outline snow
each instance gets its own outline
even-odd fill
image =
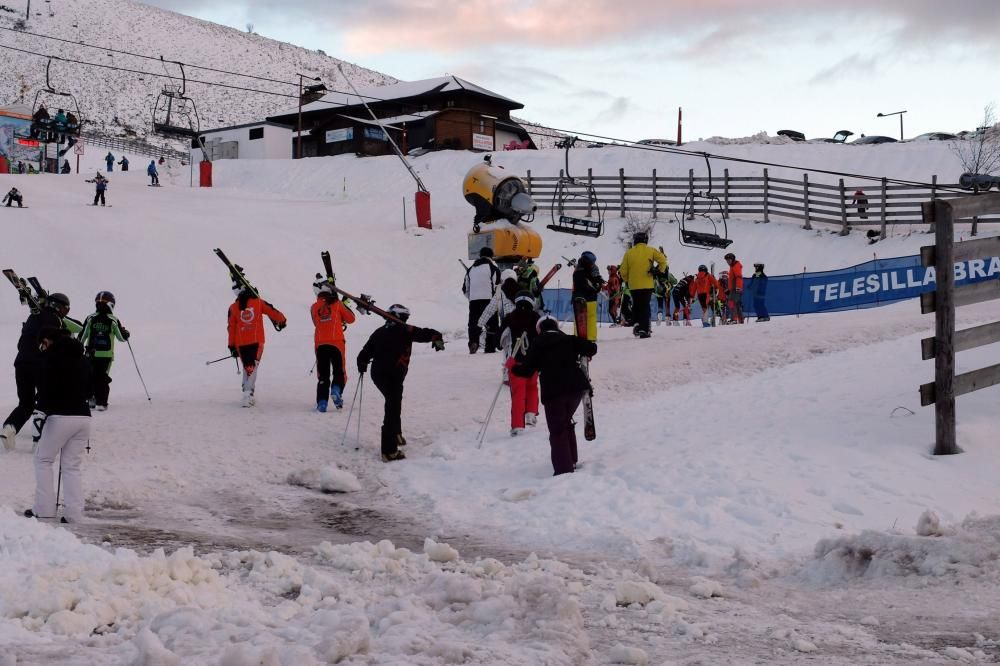
[[[995,388],[959,398],[959,456],[932,458],[933,410],[920,409],[917,386],[932,377],[932,365],[919,361],[919,340],[934,328],[915,303],[714,329],[656,327],[652,339],[638,342],[623,330],[602,327],[592,369],[599,439],[581,445],[582,469],[553,479],[544,424],[510,439],[503,391],[481,450],[473,442],[501,378],[496,358],[465,353],[466,304],[459,289],[472,210],[461,197],[461,177],[480,155],[443,151],[413,162],[433,194],[433,232],[412,227],[413,182],[395,158],[321,158],[291,162],[215,162],[216,189],[188,189],[188,168],[161,167],[162,189],[147,188],[144,170],[111,174],[110,209],[86,207],[93,189],[78,176],[0,176],[0,190],[16,183],[31,206],[7,226],[7,265],[69,295],[81,318],[97,290],[112,289],[152,400],[147,402],[126,347],[119,347],[109,412],[97,414],[85,467],[86,521],[69,529],[22,518],[34,485],[27,435],[0,462],[0,644],[19,663],[273,664],[348,663],[398,664],[802,663],[938,663],[951,659],[996,660],[1000,537]],[[313,407],[311,282],[327,247],[342,287],[410,306],[413,323],[442,329],[449,347],[440,354],[416,345],[403,401],[407,460],[385,465],[377,457],[382,397],[366,382],[347,429],[348,408],[320,415]],[[914,228],[870,247],[864,237],[802,231],[797,224],[731,223],[732,248],[745,263],[764,260],[772,274],[843,267],[871,257],[911,255],[934,238]],[[211,248],[222,247],[291,323],[281,334],[268,330],[255,409],[241,409],[234,364],[204,364],[224,354],[229,280]],[[908,178],[956,175],[947,147],[927,142],[900,146],[740,145],[717,147],[733,154]],[[691,158],[610,148],[572,153],[573,168],[686,173]],[[544,267],[589,248],[605,266],[623,253],[615,228],[596,241],[556,235],[539,218]],[[562,151],[515,151],[494,158],[514,173],[551,174],[561,167]],[[653,230],[678,271],[722,256],[676,246],[669,222]],[[11,357],[25,312],[9,290],[0,304],[0,338]],[[959,309],[959,327],[997,320],[1000,304],[986,303]],[[349,361],[379,321],[361,316],[346,332]],[[995,346],[960,353],[959,372],[995,363]],[[0,397],[14,404],[13,373],[8,372]],[[82,160],[87,175],[103,161],[95,152]],[[360,387],[350,362],[346,398]]]

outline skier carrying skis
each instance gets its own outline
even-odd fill
[[[755,272],[752,277],[751,286],[751,292],[753,299],[753,305],[756,316],[756,322],[766,322],[770,320],[769,315],[766,305],[766,293],[768,280],[768,276],[764,273],[765,264],[761,263],[754,263]]]
[[[16,187],[12,187],[10,191],[5,196],[3,200],[7,207],[11,207],[13,203],[16,203],[19,208],[23,207],[23,196]]]
[[[90,407],[103,412],[107,409],[111,382],[110,371],[114,358],[114,344],[116,339],[123,342],[128,341],[131,334],[121,324],[112,312],[116,302],[114,295],[108,291],[101,291],[95,297],[95,312],[86,318],[78,338],[84,346],[90,365],[90,374],[92,385],[89,401]]]
[[[641,338],[650,338],[650,301],[654,285],[653,279],[654,263],[659,271],[668,271],[668,261],[664,253],[647,245],[649,237],[646,231],[638,231],[633,236],[633,246],[627,250],[620,263],[620,273],[623,281],[627,283],[633,300],[633,315],[635,319],[633,334]]]
[[[159,184],[158,173],[155,160],[151,160],[147,168],[147,175],[150,177],[152,186],[158,186]]]
[[[696,276],[690,285],[689,290],[691,297],[697,299],[702,311],[702,316],[701,316],[703,327],[710,327],[711,314],[714,307],[712,292],[713,288],[716,294],[721,293],[721,286],[717,279],[709,272],[707,266],[700,265]]]
[[[516,273],[513,269],[506,269],[501,274],[501,285],[483,311],[477,323],[478,328],[482,331],[480,343],[486,347],[486,353],[493,353],[499,346],[500,326],[499,322],[510,312],[514,309],[514,299],[519,292]]]
[[[39,348],[39,335],[42,330],[48,328],[65,328],[71,333],[78,333],[83,328],[79,323],[68,317],[70,302],[68,297],[61,293],[49,293],[39,311],[31,313],[22,325],[21,333],[17,346],[17,353],[14,363],[14,372],[18,404],[8,416],[4,423],[0,436],[7,451],[14,450],[16,436],[34,412],[41,362],[41,354]]]
[[[317,372],[316,407],[319,412],[327,412],[328,398],[332,400],[336,409],[343,408],[342,392],[346,382],[346,356],[344,331],[347,325],[355,322],[356,316],[343,302],[328,280],[324,278],[312,284],[318,300],[311,306],[311,317],[315,328],[314,339]]]
[[[469,353],[474,355],[479,348],[482,329],[478,323],[483,312],[496,292],[500,279],[500,271],[493,259],[493,250],[487,246],[480,249],[479,258],[467,269],[463,284],[463,293],[469,301],[468,334]],[[490,339],[494,344],[486,348],[484,352],[491,352],[495,351],[495,339]]]
[[[95,185],[95,194],[94,201],[92,205],[97,206],[99,201],[101,206],[105,206],[105,193],[107,189],[109,181],[105,176],[98,172],[93,179],[89,179],[85,182],[94,183]]]
[[[359,375],[364,375],[370,362],[372,366],[372,379],[384,398],[384,416],[381,431],[381,454],[383,462],[405,459],[405,455],[398,447],[407,443],[401,432],[401,413],[404,381],[408,372],[413,342],[430,342],[436,351],[444,350],[443,336],[434,329],[416,327],[406,324],[410,315],[409,309],[399,304],[392,304],[387,311],[394,319],[387,318],[384,325],[374,331],[358,355],[357,364]]]
[[[727,300],[735,322],[742,324],[744,320],[742,308],[742,299],[744,287],[743,269],[742,263],[737,260],[734,254],[731,252],[726,254],[724,258],[729,266],[729,281],[727,295]]]
[[[524,362],[537,334],[536,326],[540,316],[534,308],[535,300],[530,292],[522,289],[515,298],[515,308],[502,321],[501,343],[505,351],[506,359],[504,365],[505,382],[509,385],[511,396],[511,436],[518,436],[526,426],[536,426],[539,402],[537,373],[529,377],[522,377],[508,372],[517,362]]]
[[[233,290],[237,299],[230,305],[228,315],[228,347],[231,355],[235,358],[239,358],[243,366],[242,389],[242,407],[252,407],[255,403],[255,384],[257,377],[257,371],[263,352],[265,341],[263,316],[269,317],[278,332],[286,327],[287,321],[284,315],[269,303],[255,295],[241,283],[234,281]]]
[[[572,277],[573,283],[572,296],[574,300],[581,299],[585,300],[586,314],[586,326],[585,337],[592,342],[597,340],[597,298],[605,282],[596,263],[597,259],[595,253],[588,251],[584,251],[578,260]],[[577,335],[581,335],[581,331],[577,331]]]
[[[557,320],[547,315],[540,318],[536,326],[538,336],[532,343],[523,362],[515,363],[512,369],[513,374],[520,377],[530,377],[539,372],[541,388],[541,401],[545,409],[554,475],[574,472],[578,457],[575,429],[572,417],[583,399],[584,393],[590,389],[589,382],[580,365],[580,356],[593,357],[597,352],[597,345],[593,342],[580,337],[564,334],[559,329]]]
[[[24,512],[25,517],[54,518],[57,510],[57,499],[53,487],[53,466],[57,456],[60,460],[65,512],[61,522],[74,523],[82,518],[84,503],[81,475],[82,458],[90,437],[90,414],[87,399],[90,383],[82,343],[71,337],[65,328],[47,326],[41,330],[35,345],[39,351],[40,365],[38,377],[38,428],[40,437],[34,456],[36,487],[33,507]]]
[[[675,284],[671,291],[671,295],[674,305],[674,309],[672,318],[675,325],[680,325],[679,316],[683,311],[684,321],[684,325],[691,326],[691,290],[690,286],[696,278],[692,275],[685,275]]]
[[[116,159],[110,151],[109,151],[105,158],[106,165],[106,169],[109,173],[113,171],[113,167]]]
[[[619,325],[620,321],[621,291],[622,282],[618,272],[618,267],[614,265],[607,266],[608,274],[608,278],[604,290],[608,297],[608,303],[609,317],[613,326]]]

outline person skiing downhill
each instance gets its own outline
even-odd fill
[[[703,327],[710,327],[711,314],[715,305],[712,301],[712,289],[717,294],[722,292],[721,286],[717,279],[709,272],[707,266],[700,264],[697,274],[692,282],[690,283],[689,292],[692,297],[697,299],[702,311],[702,316],[701,316]]]
[[[684,325],[691,326],[691,290],[690,286],[696,278],[692,275],[685,275],[676,283],[671,291],[671,295],[674,305],[674,309],[672,318],[675,325],[680,325],[679,316],[683,312],[684,321]]]
[[[384,398],[384,416],[381,431],[381,454],[383,462],[405,459],[405,455],[398,447],[406,444],[401,427],[401,413],[404,382],[407,374],[414,342],[431,343],[436,352],[445,349],[442,334],[434,329],[416,327],[407,324],[410,314],[409,309],[399,304],[392,304],[387,311],[394,319],[386,318],[386,323],[374,331],[357,356],[358,375],[364,375],[371,363],[373,381]]]
[[[341,409],[343,405],[342,392],[347,380],[345,339],[344,332],[347,325],[355,322],[356,316],[339,298],[337,293],[327,279],[322,279],[312,284],[318,300],[311,307],[311,317],[315,328],[314,339],[317,372],[316,407],[319,412],[327,412],[328,398],[332,400],[336,409]]]
[[[7,207],[11,207],[15,202],[19,208],[23,208],[23,196],[16,187],[12,187],[10,191],[5,196],[2,201]]]
[[[242,386],[242,407],[252,407],[255,403],[255,385],[265,342],[264,323],[263,319],[265,315],[272,321],[277,331],[284,329],[288,323],[285,316],[268,302],[256,296],[249,290],[237,282],[233,288],[236,298],[229,308],[228,315],[228,347],[231,355],[241,361],[243,367]]]
[[[509,372],[517,362],[524,362],[537,334],[536,326],[540,316],[534,308],[536,300],[528,290],[522,290],[515,296],[515,309],[504,317],[501,327],[501,344],[505,352],[504,381],[508,383],[511,395],[511,436],[515,436],[523,432],[525,426],[536,426],[539,402],[537,373],[529,377],[522,377]]]
[[[586,314],[586,326],[585,337],[592,342],[597,340],[597,298],[604,284],[604,280],[600,273],[595,253],[588,251],[584,251],[576,263],[576,267],[572,276],[573,284],[572,295],[574,300],[578,298],[585,300]],[[582,334],[578,330],[577,335]]]
[[[500,271],[493,259],[493,250],[488,247],[482,247],[479,253],[479,258],[467,269],[463,284],[463,293],[469,301],[468,332],[468,344],[470,354],[474,354],[480,347],[480,338],[483,330],[478,323],[483,312],[496,292],[500,279]],[[488,342],[494,342],[493,346],[485,348],[486,352],[495,351],[495,341],[491,338]]]
[[[536,325],[537,337],[532,343],[524,360],[513,365],[512,373],[517,376],[527,378],[539,373],[541,388],[541,401],[545,409],[554,475],[574,472],[578,459],[577,444],[573,416],[590,386],[579,360],[581,356],[593,357],[597,352],[597,344],[581,337],[564,334],[558,329],[558,323],[553,317],[546,315],[539,319]]]
[[[94,201],[92,205],[97,206],[99,201],[101,206],[106,206],[105,194],[109,181],[105,176],[98,172],[93,179],[90,179],[85,182],[95,183],[95,194]]]
[[[501,274],[501,283],[499,288],[485,307],[477,323],[478,328],[482,331],[480,341],[486,348],[486,353],[494,352],[499,346],[500,327],[499,322],[514,309],[514,299],[519,291],[516,272],[512,269],[506,269]],[[491,335],[495,340],[491,341]]]
[[[633,302],[633,314],[635,321],[633,331],[636,336],[642,338],[650,338],[650,299],[654,288],[653,270],[668,271],[668,261],[666,255],[658,250],[647,245],[649,237],[646,231],[638,231],[633,236],[633,245],[624,255],[620,264],[620,273],[623,281],[627,283]]]
[[[85,348],[86,356],[89,360],[92,389],[90,393],[90,407],[102,412],[107,409],[111,381],[110,372],[114,357],[114,344],[116,339],[124,342],[129,340],[130,334],[120,323],[112,311],[116,303],[114,295],[108,291],[100,291],[95,298],[95,312],[86,318],[78,338]]]

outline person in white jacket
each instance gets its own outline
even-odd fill
[[[496,292],[500,279],[500,271],[492,258],[494,253],[490,247],[482,247],[479,258],[467,269],[463,284],[463,293],[469,301],[468,334],[468,342],[470,355],[476,353],[480,346],[480,339],[483,332],[478,322],[483,312]],[[497,342],[492,338],[487,338],[486,343],[494,343],[487,346],[486,351],[495,351]]]
[[[506,315],[513,311],[515,306],[514,300],[520,289],[517,280],[517,273],[512,269],[505,269],[500,276],[500,286],[486,306],[479,318],[477,325],[482,332],[480,342],[485,348],[486,353],[497,351],[499,344],[500,323]]]

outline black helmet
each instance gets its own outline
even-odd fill
[[[57,292],[55,293],[50,293],[45,301],[49,306],[54,308],[63,307],[70,308],[70,300],[65,294]]]
[[[485,246],[479,250],[479,256],[483,258],[491,258],[494,256],[494,252],[492,248]]]
[[[649,239],[649,235],[647,231],[638,231],[633,234],[633,244],[643,243],[647,243]]]
[[[399,304],[393,304],[388,309],[389,313],[401,321],[406,322],[410,315],[409,309],[403,305]]]
[[[736,258],[734,254],[730,252],[723,256],[726,261],[735,261]]]
[[[534,309],[535,303],[535,299],[528,290],[521,290],[516,295],[514,299],[515,307],[519,307],[523,302],[528,309]]]
[[[95,303],[107,303],[113,306],[116,302],[114,295],[109,291],[99,291],[95,297]]]
[[[708,269],[706,265],[702,264],[703,265],[699,265],[698,270],[700,272],[708,272]]]
[[[765,263],[756,263],[755,262],[754,267],[756,270],[763,271],[765,267]]]
[[[585,251],[581,253],[580,258],[581,262],[585,262],[591,265],[596,265],[597,259],[596,255],[590,251]]]

